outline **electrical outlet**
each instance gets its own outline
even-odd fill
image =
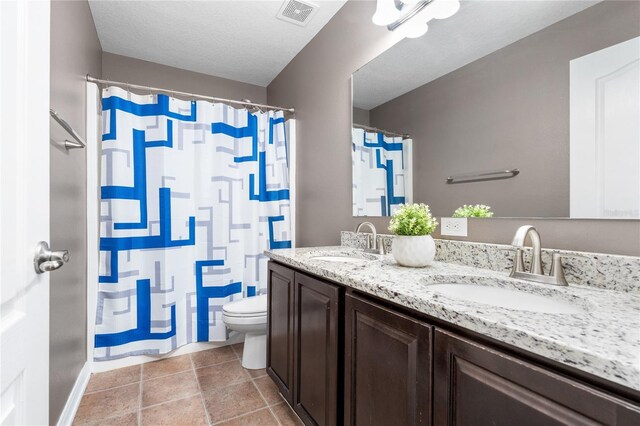
[[[467,237],[467,218],[456,218],[442,217],[440,226],[441,228],[441,236],[454,236]]]

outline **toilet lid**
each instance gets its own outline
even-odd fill
[[[230,302],[223,305],[223,311],[228,314],[237,315],[266,314],[267,308],[267,294],[250,297],[236,301]]]

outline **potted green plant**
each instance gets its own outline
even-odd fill
[[[457,208],[454,212],[452,217],[457,218],[467,218],[471,217],[480,218],[488,218],[493,217],[493,213],[490,206],[480,204],[472,205],[466,205],[466,204],[461,207]]]
[[[403,204],[393,214],[390,222],[389,229],[395,236],[392,242],[392,253],[397,263],[402,266],[413,267],[424,267],[431,264],[435,256],[435,243],[431,235],[437,227],[438,223],[431,213],[428,205],[422,204]]]

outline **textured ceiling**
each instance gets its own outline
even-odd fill
[[[505,1],[485,0],[461,1],[461,10],[451,18],[429,22],[429,30],[423,37],[415,39],[404,39],[356,72],[353,79],[354,106],[369,110],[495,51],[593,5],[599,1],[533,0]]]
[[[267,86],[295,56],[320,30],[344,4],[347,0],[335,1],[311,0],[320,6],[317,12],[306,26],[302,27],[277,19],[277,15],[283,1],[133,1],[89,0],[98,35],[104,51],[198,72],[263,86]]]

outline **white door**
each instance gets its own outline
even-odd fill
[[[49,273],[36,274],[33,263],[35,247],[39,241],[49,239],[49,89],[50,6],[48,1],[28,0],[0,0],[0,425],[17,424],[45,425],[49,423],[48,403],[49,385]]]
[[[570,216],[577,218],[640,218],[640,36],[571,61],[570,72]]]

